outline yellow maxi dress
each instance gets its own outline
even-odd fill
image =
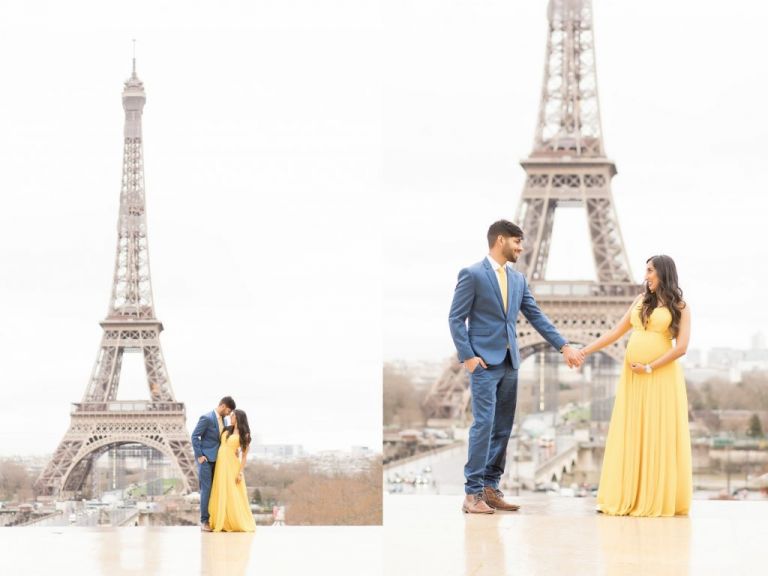
[[[240,461],[238,457],[239,441],[239,435],[225,432],[217,456],[209,503],[209,521],[212,531],[243,532],[255,532],[255,523],[249,504],[244,477],[239,483],[235,483],[240,469]]]
[[[656,308],[651,314],[647,326],[643,326],[640,315],[641,304],[631,311],[632,333],[628,343],[608,433],[597,499],[598,509],[607,515],[662,516],[686,515],[689,511],[692,491],[691,447],[688,420],[688,406],[683,370],[676,360],[647,374],[634,374],[629,365],[634,362],[650,363],[672,348],[672,336],[669,330],[672,315],[666,307]]]

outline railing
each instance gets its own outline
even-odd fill
[[[179,402],[126,401],[111,401],[109,402],[95,402],[73,403],[71,411],[72,414],[85,412],[92,413],[118,413],[149,412],[184,412],[184,404]]]

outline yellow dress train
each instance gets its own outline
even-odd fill
[[[225,432],[217,457],[209,502],[210,526],[214,532],[224,531],[231,532],[255,532],[255,523],[249,504],[244,477],[240,482],[236,484],[236,480],[240,467],[240,461],[237,454],[240,445],[238,433],[231,435]]]
[[[669,330],[672,315],[665,306],[652,311],[647,327],[642,325],[639,304],[631,313],[632,332],[627,348],[609,428],[597,499],[598,509],[607,515],[662,516],[686,515],[690,508],[692,489],[691,449],[688,421],[688,406],[683,370],[675,360],[655,370],[650,374],[634,374],[630,368],[631,362],[650,363],[672,348],[672,336]]]

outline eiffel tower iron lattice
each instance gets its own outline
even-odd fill
[[[142,81],[137,77],[134,57],[132,74],[125,83],[122,98],[125,113],[124,146],[116,257],[111,297],[107,317],[101,323],[103,334],[100,349],[82,401],[72,406],[70,427],[35,484],[36,493],[56,496],[80,491],[96,460],[110,448],[126,444],[140,444],[155,449],[166,457],[181,479],[186,491],[197,490],[197,477],[190,437],[187,432],[185,405],[176,401],[166,369],[159,338],[163,325],[155,316],[150,275],[145,204],[142,128],[142,113],[146,98]],[[149,400],[117,401],[123,353],[142,353],[149,391]]]
[[[541,100],[532,154],[520,163],[527,174],[515,220],[524,231],[526,248],[515,268],[524,274],[539,305],[567,340],[573,343],[587,344],[615,325],[643,287],[632,280],[629,263],[612,197],[611,179],[617,172],[614,162],[605,156],[598,98],[591,0],[550,0],[548,7],[549,28]],[[545,279],[556,209],[565,206],[585,206],[596,273],[596,281],[559,281]],[[424,402],[428,418],[466,420],[470,402],[469,379],[455,358],[433,385]],[[515,323],[522,360],[550,347],[521,314]],[[621,363],[626,338],[600,352]]]

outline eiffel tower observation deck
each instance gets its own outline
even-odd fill
[[[515,267],[525,276],[540,307],[569,342],[583,345],[594,340],[618,321],[643,288],[633,280],[613,200],[611,180],[617,173],[615,163],[606,156],[601,123],[597,83],[592,7],[590,0],[550,0],[548,7],[548,36],[541,97],[532,152],[521,164],[527,174],[514,221],[524,230],[525,248]],[[575,281],[550,278],[546,275],[556,209],[574,206],[585,207],[596,279]],[[455,360],[431,389],[424,404],[431,419],[466,421],[470,403],[469,380]],[[516,321],[521,360],[552,349],[521,314]],[[601,351],[593,360],[604,366],[612,361],[621,363],[627,337]],[[550,368],[543,397],[556,398],[556,380]],[[553,405],[542,398],[541,405]]]
[[[106,318],[100,323],[103,333],[100,349],[82,400],[72,406],[70,427],[34,486],[39,494],[54,496],[74,495],[81,492],[96,460],[108,450],[127,445],[141,445],[155,450],[165,457],[181,480],[184,491],[197,490],[197,479],[190,438],[186,428],[185,405],[176,400],[168,375],[159,339],[163,326],[155,315],[149,261],[144,176],[142,114],[146,99],[143,82],[137,77],[135,57],[131,76],[124,83],[122,102],[125,114],[122,173],[115,262],[111,295]],[[148,388],[148,399],[126,401],[117,399],[123,357],[125,353],[142,353]]]

